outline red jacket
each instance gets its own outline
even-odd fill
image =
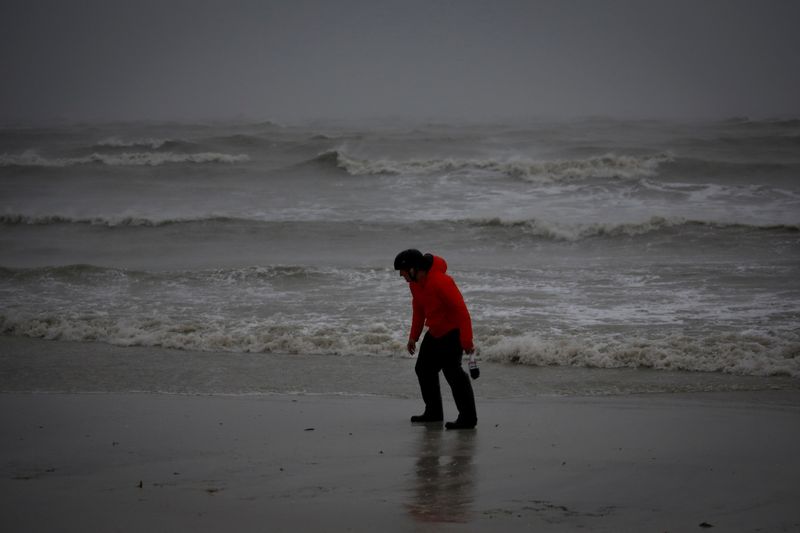
[[[438,338],[455,329],[460,329],[460,341],[463,349],[468,351],[473,349],[471,318],[460,292],[453,279],[446,274],[447,264],[443,258],[434,255],[432,266],[423,282],[409,282],[412,298],[413,315],[410,339],[417,342],[424,326],[428,327],[430,334]]]

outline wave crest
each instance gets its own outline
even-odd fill
[[[471,173],[476,172],[500,175],[536,182],[558,181],[597,178],[616,178],[629,179],[653,176],[661,164],[673,161],[673,157],[666,153],[644,156],[633,156],[609,154],[602,156],[585,159],[542,161],[535,161],[524,159],[499,160],[495,159],[418,159],[402,161],[383,159],[360,159],[352,156],[341,150],[330,150],[320,154],[312,160],[313,163],[325,165],[342,170],[353,176],[374,175],[426,175],[446,173]]]
[[[376,355],[391,357],[403,354],[402,332],[387,324],[329,326],[289,320],[226,320],[214,317],[174,318],[163,316],[113,318],[106,315],[67,316],[63,314],[32,317],[0,315],[0,335],[84,342],[100,342],[121,346],[151,346],[197,351],[245,352],[351,356]],[[657,338],[591,336],[549,339],[532,335],[479,337],[481,360],[533,366],[550,366],[604,368],[648,368],[657,370],[724,373],[738,375],[800,377],[800,336],[794,331],[769,331],[710,333],[700,337],[676,333]]]
[[[665,231],[687,229],[777,231],[795,232],[800,231],[800,225],[768,225],[762,226],[734,223],[727,223],[697,220],[689,220],[678,217],[670,218],[654,216],[647,220],[636,222],[604,223],[573,224],[569,225],[535,219],[519,221],[505,221],[499,218],[469,220],[464,222],[474,226],[490,228],[510,228],[517,229],[527,234],[551,240],[566,241],[578,241],[593,238],[635,237]]]
[[[800,232],[800,224],[766,225],[755,225],[742,223],[687,219],[679,217],[665,217],[655,216],[643,221],[582,223],[568,224],[539,219],[517,220],[505,220],[498,217],[451,220],[423,220],[418,223],[427,227],[438,226],[446,230],[469,228],[491,232],[499,230],[510,230],[526,236],[548,240],[575,242],[595,238],[639,237],[661,232],[703,231],[712,232],[774,232],[795,233]],[[240,225],[267,226],[275,223],[281,226],[294,225],[301,227],[306,224],[319,224],[317,220],[299,220],[295,221],[254,219],[211,215],[162,219],[130,216],[124,217],[73,217],[56,214],[50,215],[9,214],[0,215],[0,226],[28,226],[73,225],[102,226],[111,228],[124,227],[146,227],[155,228],[180,224]],[[385,229],[394,224],[405,226],[405,222],[348,220],[329,224],[347,225],[354,224],[361,226],[365,224],[378,225]]]
[[[639,338],[611,339],[572,338],[564,339],[547,339],[535,336],[503,337],[490,339],[481,352],[482,357],[491,361],[537,366],[570,366],[596,368],[649,368],[660,370],[704,372],[717,372],[740,375],[800,377],[800,335],[790,332],[767,332],[745,331],[740,333],[721,333],[700,339],[686,335],[674,334],[654,339]]]
[[[196,164],[218,163],[233,164],[249,161],[249,157],[245,154],[228,154],[212,152],[194,153],[154,152],[127,152],[119,154],[107,154],[93,153],[87,156],[67,158],[49,158],[41,156],[36,151],[30,150],[18,155],[0,154],[0,167],[50,167],[59,168],[91,164],[100,164],[110,166],[156,166],[187,163]]]
[[[389,356],[401,353],[403,344],[397,332],[379,323],[352,328],[344,336],[331,327],[262,320],[229,322],[207,318],[177,322],[167,318],[139,318],[117,319],[104,316],[70,317],[59,315],[23,318],[0,315],[0,334],[12,336],[79,342],[99,342],[120,346],[145,346],[197,351],[215,351],[239,353],[279,353],[321,355],[353,355],[376,354]]]
[[[155,150],[162,148],[165,144],[176,142],[169,139],[143,138],[139,139],[123,139],[116,137],[110,137],[97,142],[94,146],[101,148],[149,148]]]
[[[152,219],[144,217],[73,217],[58,215],[35,215],[8,214],[0,216],[0,225],[13,226],[40,226],[69,224],[114,227],[127,227],[131,226],[156,227],[178,224],[185,224],[197,222],[216,222],[223,223],[232,221],[236,219],[224,217],[193,217],[170,219]]]

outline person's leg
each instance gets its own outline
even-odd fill
[[[438,351],[436,339],[426,333],[421,344],[415,368],[418,379],[423,400],[425,404],[425,410],[422,415],[412,417],[412,422],[443,421],[443,410],[439,379],[440,366],[437,355]]]
[[[442,339],[445,341],[442,352],[443,359],[443,372],[446,379],[451,388],[454,400],[459,414],[457,420],[453,423],[448,423],[447,428],[452,429],[473,428],[477,423],[477,416],[474,395],[469,376],[461,367],[463,350],[459,341],[458,330],[449,334]]]

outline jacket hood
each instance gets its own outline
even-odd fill
[[[441,257],[433,255],[433,259],[432,264],[430,271],[442,273],[446,273],[447,269],[447,264],[445,260]]]

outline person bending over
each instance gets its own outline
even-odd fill
[[[457,420],[445,424],[446,429],[472,429],[478,424],[473,390],[468,376],[461,366],[463,352],[471,355],[474,351],[471,318],[460,291],[452,278],[446,274],[447,264],[443,258],[429,254],[422,254],[419,250],[410,249],[397,254],[393,266],[408,283],[412,296],[412,324],[407,347],[408,351],[412,356],[416,351],[416,345],[425,325],[428,329],[421,343],[415,368],[425,406],[423,414],[411,417],[412,423],[438,423],[444,420],[439,378],[439,371],[443,373],[451,389],[458,413]]]

